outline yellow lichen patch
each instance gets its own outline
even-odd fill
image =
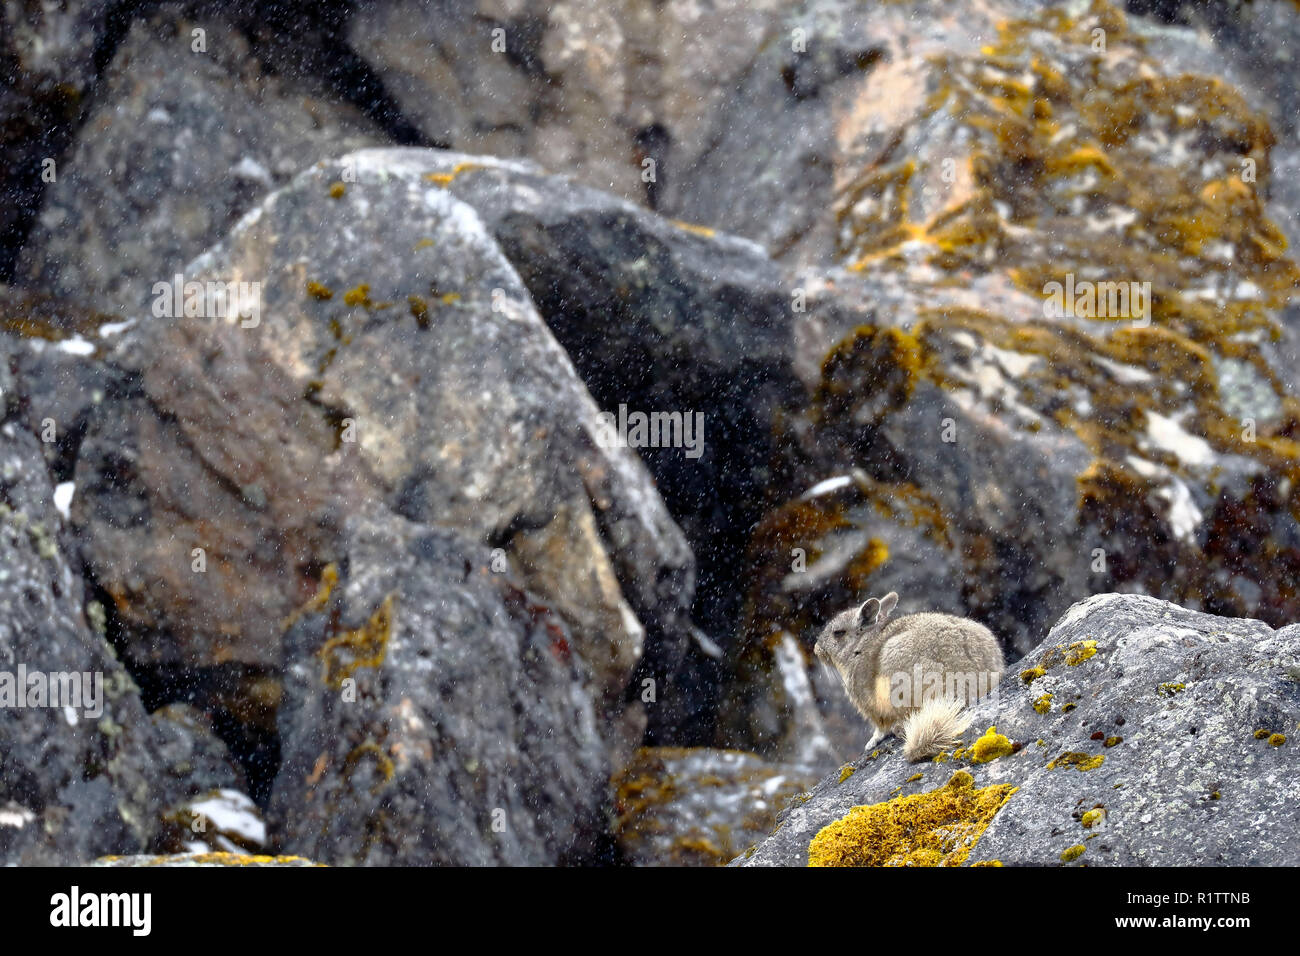
[[[1090,771],[1102,765],[1105,759],[1104,755],[1091,755],[1081,752],[1064,752],[1047,765],[1047,769],[1055,769],[1059,766],[1071,766],[1082,772]]]
[[[851,420],[860,423],[877,423],[889,412],[906,404],[914,389],[923,361],[921,344],[915,336],[899,328],[862,325],[844,338],[827,354],[822,363],[821,376],[813,401],[814,421]]]
[[[676,227],[693,234],[708,238],[716,237],[716,230],[706,227],[689,223],[679,220],[674,219],[669,221]]]
[[[1046,693],[1034,701],[1033,708],[1038,714],[1045,714],[1049,712],[1051,708],[1051,703],[1053,696],[1051,693]]]
[[[286,630],[304,615],[318,613],[326,607],[334,588],[338,582],[338,566],[331,561],[322,571],[315,594],[282,621],[282,629]]]
[[[919,781],[923,779],[924,774],[918,772],[907,779],[904,783],[910,783]]]
[[[230,866],[261,866],[281,864],[310,864],[317,867],[325,867],[326,864],[316,863],[302,856],[283,856],[255,855],[220,851],[212,852],[172,854],[144,858],[140,861],[145,865],[154,866],[183,865]],[[128,858],[120,856],[106,856],[98,859],[104,862],[117,862]]]
[[[1281,733],[1275,733],[1269,736],[1268,741],[1269,745],[1276,747],[1280,747],[1286,743],[1287,737]]]
[[[1089,829],[1102,820],[1105,815],[1104,809],[1098,808],[1094,808],[1084,813],[1081,819],[1082,826]]]
[[[1072,862],[1077,859],[1085,853],[1086,847],[1080,844],[1076,844],[1064,850],[1060,855],[1061,861],[1067,863]]]
[[[326,286],[313,280],[308,280],[306,287],[307,294],[311,297],[320,301],[327,301],[333,298],[333,291]]]
[[[362,760],[369,758],[378,770],[378,778],[369,788],[372,795],[379,793],[394,778],[395,768],[392,760],[375,741],[367,741],[351,751],[345,759],[342,776],[350,781]]]
[[[428,301],[417,295],[412,295],[408,297],[408,307],[411,314],[415,319],[418,327],[422,329],[427,329],[430,325]]]
[[[1253,735],[1255,740],[1261,740],[1269,738],[1272,732],[1268,729],[1260,728],[1255,731]]]
[[[916,162],[909,158],[885,168],[874,167],[860,178],[850,183],[836,200],[837,238],[838,253],[843,257],[855,259],[849,268],[860,271],[864,269],[880,254],[890,252],[901,243],[918,237],[924,233],[924,226],[909,221],[911,182],[917,168]]]
[[[1045,171],[1050,175],[1073,175],[1091,168],[1108,177],[1115,175],[1115,170],[1105,152],[1095,145],[1081,145],[1063,156],[1048,155],[1044,164]]]
[[[121,322],[121,316],[95,312],[64,299],[34,291],[0,286],[0,331],[11,333],[18,336],[55,342],[63,341],[75,336],[81,336],[92,341],[99,337],[102,325]]]
[[[850,764],[846,764],[841,769],[839,775],[838,782],[842,784],[852,776],[855,772],[855,768]]]
[[[809,844],[809,866],[957,866],[964,862],[994,817],[1017,789],[1009,784],[975,788],[970,774],[959,770],[945,785],[929,792],[899,797],[876,805],[854,807],[847,815],[823,828]]]
[[[850,587],[859,592],[866,590],[869,577],[888,561],[890,553],[887,544],[879,538],[872,537],[867,542],[864,548],[850,561],[843,574]]]
[[[1013,743],[1005,736],[996,732],[996,727],[990,727],[982,736],[975,741],[970,749],[970,758],[973,763],[978,764],[985,763],[1010,754],[1014,752]]]
[[[1113,735],[1106,738],[1103,743],[1104,747],[1109,748],[1113,747],[1123,742],[1124,737],[1117,735]]]
[[[1174,696],[1185,690],[1185,684],[1178,682],[1164,682],[1159,685],[1157,691],[1160,696]]]
[[[391,632],[395,594],[389,594],[365,624],[354,630],[346,631],[326,641],[319,652],[322,663],[322,682],[328,687],[336,689],[360,667],[374,668],[380,666],[386,657],[387,645]]]
[[[328,193],[331,198],[336,199],[340,199],[345,195],[346,187],[344,183],[340,181],[335,181],[329,186]]]
[[[456,179],[461,173],[472,170],[486,168],[480,163],[468,161],[456,164],[449,173],[427,173],[424,178],[428,181],[444,188]]]
[[[372,308],[374,304],[370,297],[370,287],[367,283],[362,283],[344,293],[344,303],[350,307],[355,307],[360,306],[366,308]]]
[[[755,838],[781,828],[776,818],[781,807],[805,804],[812,795],[799,789],[807,780],[764,766],[751,755],[732,750],[726,753],[739,759],[737,763],[726,757],[719,763],[714,752],[678,747],[643,747],[636,751],[630,763],[611,777],[614,834],[630,857],[644,860],[648,854],[671,865],[724,866],[738,855],[752,855],[751,846]],[[744,817],[697,811],[691,795],[713,792],[724,806],[740,799],[746,808]]]
[[[1070,666],[1076,666],[1094,656],[1097,651],[1097,642],[1092,639],[1079,642],[1073,642],[1066,651],[1066,663]]]
[[[1037,666],[1021,671],[1020,677],[1025,684],[1032,684],[1033,681],[1045,675],[1047,671],[1041,666]]]

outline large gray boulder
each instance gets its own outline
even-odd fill
[[[716,640],[728,640],[743,603],[745,565],[735,557],[746,545],[744,532],[761,516],[770,491],[782,412],[802,404],[803,390],[793,367],[798,284],[793,276],[752,242],[658,216],[635,204],[561,176],[548,175],[532,163],[433,152],[428,157],[438,179],[452,195],[473,207],[519,274],[541,314],[604,412],[671,412],[703,416],[702,446],[696,452],[680,447],[644,447],[637,450],[690,541],[701,570],[704,601],[696,606],[697,618]]]
[[[609,758],[572,629],[559,612],[522,589],[515,575],[493,571],[491,549],[449,529],[413,523],[381,508],[368,508],[349,519],[341,571],[286,635],[284,697],[279,714],[282,762],[271,802],[280,850],[338,865],[543,865],[591,857],[605,828]]]
[[[222,243],[185,270],[196,282],[234,277],[261,281],[261,324],[240,330],[297,384],[306,400],[337,427],[335,458],[356,461],[390,508],[412,521],[457,528],[471,539],[500,550],[498,559],[518,569],[526,585],[572,622],[576,652],[589,669],[591,692],[604,719],[639,722],[640,704],[624,704],[624,690],[648,643],[668,659],[680,657],[689,641],[693,567],[690,550],[633,450],[603,446],[595,405],[534,307],[520,279],[474,211],[442,188],[437,154],[424,149],[363,151],[310,168],[243,219]],[[336,190],[345,169],[352,180]],[[652,675],[661,685],[671,673]]]
[[[736,863],[743,865],[805,865],[813,838],[857,807],[878,807],[901,816],[944,813],[943,832],[921,827],[913,839],[885,845],[868,838],[871,811],[857,813],[822,837],[812,858],[825,863],[957,864],[999,861],[1006,865],[1122,865],[1135,866],[1295,865],[1300,859],[1300,794],[1295,757],[1300,721],[1300,624],[1275,630],[1258,621],[1198,613],[1145,596],[1101,593],[1071,607],[1039,646],[1009,672],[995,694],[977,705],[964,747],[927,763],[905,763],[896,738],[819,783],[806,799],[789,808],[777,830]],[[953,801],[963,791],[976,797]]]

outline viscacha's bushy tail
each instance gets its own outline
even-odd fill
[[[931,698],[905,719],[902,735],[904,744],[903,752],[906,759],[915,762],[932,757],[943,751],[954,749],[971,723],[972,717],[961,701],[948,698]]]

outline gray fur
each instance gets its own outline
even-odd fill
[[[905,752],[910,759],[919,759],[955,743],[955,737],[967,724],[952,718],[953,708],[934,708],[932,721],[919,714],[925,702],[936,699],[955,700],[966,706],[990,692],[1002,675],[1006,664],[994,635],[977,621],[939,613],[917,613],[890,620],[899,596],[892,591],[882,599],[870,599],[835,616],[826,626],[813,648],[817,657],[837,671],[851,702],[875,729],[867,749],[889,734],[901,731],[906,720],[915,714],[919,715],[909,724]]]

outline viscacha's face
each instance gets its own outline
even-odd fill
[[[821,661],[834,666],[834,657],[844,646],[851,636],[854,622],[857,616],[857,609],[850,609],[839,614],[828,623],[819,636],[814,647],[814,653]]]

